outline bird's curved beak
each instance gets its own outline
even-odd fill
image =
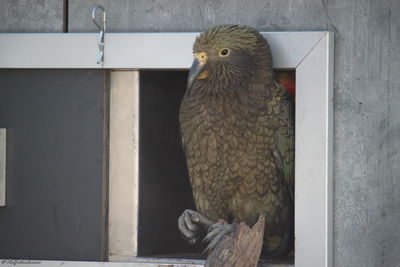
[[[207,60],[207,55],[203,52],[204,53],[195,54],[195,58],[193,63],[190,69],[188,77],[187,88],[190,88],[195,80],[198,79],[204,79],[208,77],[209,75],[208,71],[203,69],[205,67]]]

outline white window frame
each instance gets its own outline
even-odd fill
[[[135,257],[137,249],[138,187],[138,148],[139,144],[138,113],[139,71],[143,69],[188,69],[192,60],[192,45],[198,33],[106,33],[105,38],[104,66],[96,63],[99,52],[97,46],[98,34],[90,33],[63,34],[35,33],[2,33],[0,37],[0,68],[14,69],[111,69],[110,132],[110,170],[109,241],[110,261],[133,261],[128,266],[152,266],[151,261],[157,266],[156,261]],[[269,41],[274,61],[273,66],[278,69],[296,69],[296,94],[295,211],[295,267],[332,267],[332,234],[333,218],[332,214],[333,168],[333,52],[333,32],[320,32],[263,32],[262,35]],[[184,261],[192,266],[201,266],[203,261]],[[98,266],[97,263],[82,263],[86,266]],[[67,265],[76,266],[77,262],[63,262]],[[43,265],[55,263],[43,261]],[[162,260],[171,264],[171,260]]]

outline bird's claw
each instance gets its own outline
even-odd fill
[[[180,231],[186,240],[188,240],[190,244],[194,244],[198,241],[198,237],[199,225],[203,225],[207,227],[213,223],[207,218],[202,215],[198,212],[191,210],[185,210],[179,218],[178,221],[178,227]]]
[[[204,237],[203,242],[210,242],[206,248],[203,252],[204,253],[205,253],[209,252],[215,248],[218,243],[222,240],[222,238],[229,234],[233,232],[235,228],[235,224],[229,224],[225,222],[217,222],[209,227],[208,232],[208,234]]]

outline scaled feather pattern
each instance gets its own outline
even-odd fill
[[[200,62],[196,59],[188,79],[192,81],[188,86],[181,104],[179,117],[183,144],[194,198],[197,210],[212,221],[223,219],[229,222],[246,222],[251,227],[262,214],[265,218],[266,224],[264,242],[265,250],[272,255],[283,256],[290,248],[290,236],[293,232],[294,152],[294,105],[291,96],[283,86],[275,80],[272,71],[272,59],[268,43],[257,31],[247,26],[229,25],[222,25],[210,29],[197,38],[193,48],[195,57],[200,54],[207,56]]]

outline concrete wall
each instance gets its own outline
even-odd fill
[[[64,11],[64,0],[0,0],[0,32],[59,32],[63,31]]]
[[[96,0],[68,0],[68,29],[72,32],[96,31],[90,19],[90,10],[96,4],[102,4],[107,9],[108,31],[199,31],[216,24],[227,23],[246,24],[262,31],[332,30],[336,32],[335,61],[335,80],[334,199],[334,263],[336,267],[357,266],[399,266],[400,262],[400,163],[400,108],[398,104],[400,100],[400,1],[396,0],[236,0],[201,1],[197,0],[139,0],[135,1],[123,0],[114,1]],[[2,0],[0,4],[0,31],[61,31],[61,1],[22,1]]]

